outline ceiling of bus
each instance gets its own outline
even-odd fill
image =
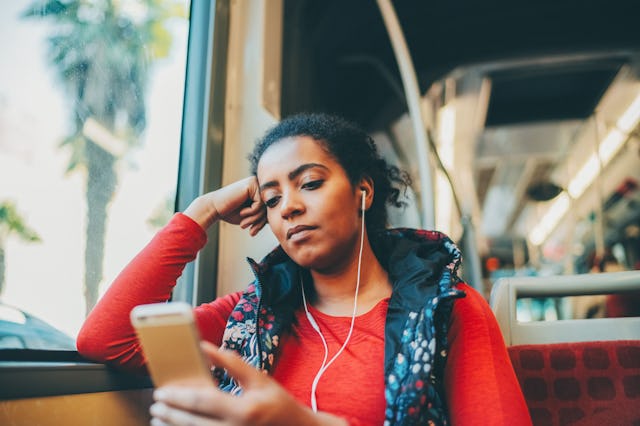
[[[553,54],[563,54],[640,47],[638,19],[640,15],[640,2],[632,0],[544,0],[525,2],[506,0],[477,1],[473,0],[440,1],[405,0],[394,2],[415,66],[421,92],[426,92],[432,83],[457,67],[478,63]],[[284,111],[319,108],[338,112],[370,127],[376,127],[398,116],[406,110],[395,60],[376,2],[372,0],[286,0],[285,5],[285,61],[283,74],[291,86],[285,88]],[[578,97],[585,87],[590,94],[596,93],[609,76],[610,69],[597,69],[577,76],[559,70],[556,75],[548,76],[556,85],[546,85],[543,77],[537,82],[549,92],[560,88],[575,96],[575,103],[558,105],[557,115],[584,114],[593,104],[593,96]],[[525,91],[532,86],[522,87],[516,78],[508,89]],[[509,113],[496,107],[491,110],[491,116],[504,117]],[[548,113],[544,108],[530,111],[532,119]],[[287,88],[296,92],[287,98]],[[301,76],[299,64],[304,62]]]
[[[491,95],[485,122],[486,127],[502,126],[517,123],[558,120],[585,119],[591,115],[600,99],[621,67],[623,60],[615,58],[600,60],[583,61],[571,64],[558,63],[487,72],[487,76],[491,81]]]
[[[636,0],[540,0],[533,2],[459,0],[438,2],[407,0],[394,2],[414,63],[422,95],[427,96],[436,83],[454,74],[463,85],[465,76],[487,78],[491,83],[490,98],[484,107],[482,128],[473,144],[474,184],[460,186],[461,198],[475,198],[486,219],[480,232],[493,239],[494,248],[510,251],[512,247],[500,241],[513,239],[522,214],[531,198],[527,193],[535,183],[550,181],[573,141],[622,69],[629,66],[638,75],[640,43],[640,2]],[[339,113],[373,130],[387,130],[407,110],[398,69],[376,2],[371,0],[337,1],[285,0],[285,15],[282,112],[286,114],[300,111],[321,110]],[[474,194],[466,193],[471,186]]]

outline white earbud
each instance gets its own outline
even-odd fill
[[[300,276],[300,281],[303,303],[307,319],[312,327],[318,334],[324,346],[324,359],[312,383],[311,392],[311,407],[314,412],[318,412],[316,393],[317,387],[320,379],[324,373],[329,367],[340,355],[345,349],[348,344],[353,333],[357,310],[361,270],[364,239],[366,199],[366,190],[362,189],[362,211],[361,220],[360,243],[356,284],[354,299],[353,309],[349,331],[345,341],[335,355],[328,361],[329,352],[327,343],[321,331],[319,326],[308,309],[302,276]]]

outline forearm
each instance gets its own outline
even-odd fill
[[[77,344],[78,350],[83,356],[102,362],[113,362],[121,366],[134,369],[142,367],[144,362],[135,332],[130,324],[129,313],[138,304],[162,302],[168,300],[172,290],[185,265],[194,259],[198,251],[206,242],[206,235],[202,229],[188,217],[176,215],[129,264],[125,267],[87,318],[78,336]]]

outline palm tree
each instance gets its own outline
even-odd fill
[[[14,235],[25,241],[32,242],[40,241],[40,238],[34,230],[27,226],[23,218],[20,216],[14,203],[9,201],[0,202],[0,295],[4,289],[5,277],[5,270],[6,266],[5,262],[6,242],[10,236]]]
[[[103,266],[105,231],[108,208],[117,186],[116,164],[133,147],[140,143],[140,136],[146,126],[145,99],[150,67],[154,60],[168,56],[171,43],[171,36],[165,25],[169,18],[186,15],[179,3],[160,0],[119,1],[115,0],[39,0],[24,12],[24,17],[50,18],[55,24],[55,31],[49,38],[49,58],[54,66],[72,105],[72,133],[61,143],[71,149],[71,155],[67,171],[82,170],[86,175],[87,222],[86,233],[84,285],[86,313],[90,311],[97,301],[99,284],[103,277]]]

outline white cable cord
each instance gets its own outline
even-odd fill
[[[358,259],[357,278],[353,310],[349,332],[343,344],[336,354],[327,362],[328,354],[328,346],[325,339],[320,330],[319,326],[311,314],[308,309],[305,295],[304,286],[301,280],[303,303],[307,318],[311,325],[321,338],[325,352],[323,362],[312,384],[311,393],[311,406],[313,411],[317,412],[316,390],[321,377],[328,368],[338,357],[345,349],[351,337],[354,327],[357,310],[357,302],[360,283],[361,263],[363,250],[364,236],[365,197],[363,190],[362,205],[361,232],[359,255]]]

